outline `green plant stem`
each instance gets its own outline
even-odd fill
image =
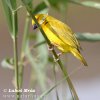
[[[54,62],[53,70],[54,76],[54,80],[55,84],[57,84],[56,71],[56,67]],[[58,91],[57,90],[57,86],[55,89],[56,95],[56,99],[59,100]]]
[[[18,58],[17,45],[17,38],[16,36],[14,40],[13,38],[14,51],[14,59],[15,71],[15,77],[16,85],[15,85],[17,90],[19,90],[19,83],[18,70]],[[17,97],[16,95],[17,99],[18,100],[20,100],[20,93],[18,92],[16,93]]]
[[[15,73],[15,80],[16,84],[15,85],[17,90],[19,90],[19,75],[18,62],[18,53],[17,48],[18,50],[17,45],[17,37],[16,33],[17,35],[16,30],[16,12],[12,12],[12,19],[13,33],[13,38],[12,36],[13,41],[14,55],[14,59]],[[18,92],[16,92],[16,100],[20,100],[20,93]]]
[[[24,56],[25,51],[27,42],[28,38],[27,40],[29,31],[30,17],[28,12],[27,12],[25,24],[24,30],[24,34],[22,44],[21,53],[20,62],[19,75],[19,83],[20,81],[19,86],[21,89],[23,82],[23,76],[24,68],[23,64]]]
[[[11,16],[12,16],[10,8],[7,6],[6,0],[1,0],[3,7],[5,15],[5,16],[7,20],[9,31],[11,34],[12,32],[12,21]]]

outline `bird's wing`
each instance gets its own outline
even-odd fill
[[[49,26],[50,30],[54,31],[52,32],[55,33],[58,38],[59,36],[59,39],[63,41],[65,43],[69,45],[78,49],[79,47],[80,49],[80,45],[79,42],[77,40],[75,35],[67,25],[60,21],[52,17],[48,18],[50,19],[47,18],[47,19]]]

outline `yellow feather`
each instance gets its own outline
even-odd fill
[[[35,16],[39,24],[40,24],[46,35],[53,45],[57,46],[57,48],[61,50],[63,52],[68,52],[72,53],[75,57],[82,61],[85,66],[87,66],[87,64],[85,60],[81,54],[80,53],[79,48],[80,50],[80,45],[78,41],[75,36],[74,32],[72,32],[72,30],[68,27],[70,26],[68,26],[62,22],[48,15],[44,14],[38,14]],[[35,23],[34,20],[32,20],[32,25],[36,24]]]

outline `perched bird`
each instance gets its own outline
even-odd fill
[[[53,45],[55,46],[64,53],[64,52],[68,52],[71,53],[77,58],[81,61],[82,61],[85,66],[87,66],[87,63],[81,54],[79,48],[80,50],[80,45],[77,39],[76,38],[74,31],[73,33],[72,31],[69,27],[69,26],[60,21],[55,18],[52,18],[54,17],[47,15],[49,14],[39,14],[35,15],[35,17],[37,20],[40,26],[41,26],[47,37],[50,41],[52,44]],[[34,21],[33,19],[32,21],[33,29],[39,28],[38,27]]]

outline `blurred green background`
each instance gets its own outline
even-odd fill
[[[70,76],[72,81],[74,85],[80,100],[99,100],[100,98],[100,85],[99,87],[100,81],[100,42],[80,42],[83,49],[82,52],[85,58],[88,63],[88,68],[84,68],[82,64],[76,59],[72,56],[73,55],[68,54],[68,58],[64,57],[64,61],[68,61],[67,67],[69,75],[71,73],[79,67],[83,67],[81,69],[76,71]],[[62,15],[57,11],[51,8],[49,12],[49,15],[53,16],[58,19],[61,20],[66,23],[71,27],[74,32],[85,32],[96,33],[100,33],[100,10],[96,9],[73,4],[69,3],[67,8],[64,14]],[[0,1],[0,62],[6,57],[11,57],[13,56],[13,52],[12,47],[13,47],[11,38],[8,32],[8,28],[6,24],[6,21],[4,15],[2,6]],[[2,89],[11,88],[13,87],[11,82],[12,82],[14,72],[11,70],[5,69],[0,66],[0,92],[2,92]],[[19,10],[18,19],[19,17],[19,32],[18,41],[19,49],[21,45],[20,44],[22,40],[22,36],[24,24],[25,16],[25,9],[21,9],[23,10]],[[25,67],[24,86],[24,87],[28,88],[29,82],[30,72],[31,68],[27,66],[28,67]],[[2,100],[4,99],[1,94],[0,96],[0,100]],[[32,27],[30,27],[30,31],[33,32]],[[100,1],[98,0],[92,0],[95,1]],[[64,89],[64,85],[62,85],[63,87]],[[62,87],[58,88],[61,89]],[[51,100],[56,100],[54,99],[53,99]],[[59,75],[58,78],[60,77]],[[67,17],[64,17],[65,16]],[[49,74],[50,76],[50,73]]]

